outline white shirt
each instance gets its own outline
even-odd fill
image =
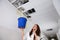
[[[31,35],[31,38],[28,32],[24,37],[24,40],[33,40],[34,36],[34,34]],[[40,37],[36,37],[39,39],[37,40],[48,40],[46,36],[42,34],[41,33]]]

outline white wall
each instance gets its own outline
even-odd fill
[[[60,0],[52,0],[55,8],[56,8],[57,11],[60,16]]]
[[[2,36],[0,36],[2,39],[3,40],[17,40],[21,39],[20,35],[21,35],[19,32],[17,25],[17,21],[16,8],[9,3],[8,0],[1,0],[0,3],[0,35]]]
[[[60,0],[52,0],[53,4],[56,9],[57,13],[58,11],[59,16],[60,16]],[[60,17],[59,17],[58,23],[59,25],[59,29],[60,27]],[[58,34],[59,36],[60,34],[60,28]],[[60,36],[59,37],[60,39]]]
[[[21,40],[21,34],[17,26],[17,14],[16,14],[16,8],[12,5],[7,0],[0,0],[0,35],[1,35],[1,37],[3,40]],[[39,13],[37,12],[39,15],[36,14],[36,15],[34,14],[32,15],[32,21],[30,21],[28,20],[27,24],[28,23],[28,25],[27,25],[28,27],[26,27],[26,29],[25,29],[25,34],[26,32],[30,31],[34,23],[38,23],[40,26],[42,31],[43,30],[43,31],[45,32],[47,28],[51,28],[51,27],[54,28],[54,30],[55,30],[55,28],[57,27],[56,25],[57,25],[58,20],[59,16],[56,11],[53,5],[51,0],[39,0],[40,2],[39,3],[40,3],[40,7],[39,8],[40,8],[40,10]],[[56,31],[58,28],[57,28]],[[45,31],[44,31],[45,28]],[[38,9],[37,10],[38,11]],[[37,17],[39,17],[37,18]],[[37,19],[39,19],[37,20]],[[35,15],[35,16],[34,15]],[[51,25],[52,24],[52,25]],[[54,26],[54,27],[53,26]],[[55,31],[54,31],[55,32]],[[48,32],[47,33],[48,33]]]

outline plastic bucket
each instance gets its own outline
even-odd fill
[[[25,28],[27,20],[27,19],[23,17],[19,17],[21,18],[18,18],[18,28]]]

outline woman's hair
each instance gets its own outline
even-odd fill
[[[39,36],[40,36],[41,31],[39,25],[37,24],[35,24],[37,27],[36,35]],[[31,36],[33,32],[33,29],[32,29],[29,34]]]

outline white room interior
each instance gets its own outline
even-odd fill
[[[57,4],[55,5],[56,2],[60,2],[59,0],[57,1],[56,0],[39,0],[40,1],[40,11],[39,14],[33,14],[33,15],[31,15],[33,17],[31,18],[32,19],[27,21],[27,27],[25,28],[25,33],[27,33],[28,31],[30,31],[33,25],[33,24],[37,23],[37,24],[39,24],[41,28],[41,31],[44,32],[46,35],[52,36],[53,34],[57,33],[59,39],[60,38],[60,30],[59,30],[59,27],[60,27],[60,18],[59,17],[60,16],[60,9],[59,8],[60,8],[58,4],[58,7],[56,6]],[[21,36],[20,35],[21,35],[21,33],[20,30],[18,29],[17,20],[18,19],[17,10],[8,0],[0,0],[0,40],[21,40]],[[48,33],[47,29],[53,28],[53,31],[49,31]],[[37,20],[37,19],[39,19]],[[58,3],[59,4],[59,3]],[[37,10],[38,11],[38,10]]]

